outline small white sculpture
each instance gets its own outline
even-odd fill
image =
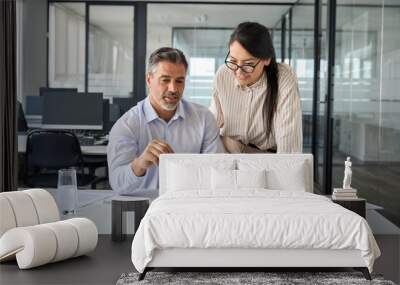
[[[350,161],[350,157],[347,157],[347,158],[344,164],[345,164],[344,176],[343,185],[343,189],[352,189],[351,185],[352,173],[352,168],[351,170],[352,162]]]

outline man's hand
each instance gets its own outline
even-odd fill
[[[150,142],[145,149],[144,152],[131,163],[131,168],[133,172],[134,172],[136,176],[142,176],[146,173],[147,169],[153,165],[158,166],[159,162],[159,155],[167,153],[174,153],[171,147],[166,143],[160,140],[155,139]]]

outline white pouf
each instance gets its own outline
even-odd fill
[[[78,256],[83,255],[95,249],[98,239],[98,234],[96,226],[91,220],[84,218],[74,218],[62,221],[59,221],[59,212],[56,204],[52,196],[46,190],[40,189],[29,189],[31,190],[8,192],[0,193],[0,212],[1,216],[0,229],[0,262],[16,258],[18,265],[20,269],[26,269]]]

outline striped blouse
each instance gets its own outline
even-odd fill
[[[216,74],[214,81],[213,96],[210,109],[217,121],[220,131],[220,136],[229,136],[241,142],[246,145],[252,144],[263,151],[274,149],[279,153],[302,153],[302,116],[299,92],[297,79],[295,73],[287,64],[278,63],[279,77],[279,81],[277,109],[273,121],[273,125],[270,137],[267,137],[263,113],[263,108],[268,86],[266,76],[262,76],[257,82],[250,86],[241,86],[234,76],[233,72],[224,65],[219,68]]]

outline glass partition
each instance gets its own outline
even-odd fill
[[[49,36],[48,73],[49,87],[63,87],[78,88],[78,91],[84,91],[85,87],[85,3],[49,3]]]
[[[290,50],[291,57],[290,64],[294,70],[298,78],[303,116],[303,152],[311,152],[312,134],[312,122],[313,90],[314,68],[314,6],[296,5],[292,9],[291,51]]]
[[[134,7],[125,5],[118,6],[110,5],[99,5],[89,5],[89,31],[88,52],[89,56],[88,63],[88,92],[102,92],[105,98],[110,97],[132,97],[133,87],[133,51]]]
[[[147,47],[147,58],[156,49],[163,46],[172,46],[181,49],[185,54],[189,63],[189,68],[186,80],[185,99],[199,103],[207,107],[209,106],[212,94],[212,84],[215,73],[219,66],[223,64],[228,50],[229,37],[234,28],[240,23],[246,21],[255,21],[271,28],[287,10],[287,6],[251,5],[239,5],[171,4],[148,4]],[[223,15],[230,15],[221,20]]]
[[[359,196],[366,198],[369,203],[380,205],[384,208],[383,214],[400,226],[400,192],[397,183],[400,179],[400,96],[398,91],[400,87],[400,33],[400,7],[384,7],[384,1],[380,0],[368,7],[357,5],[357,1],[340,1],[337,10],[335,74],[335,81],[333,111],[334,128],[333,133],[333,165],[332,172],[333,186],[337,187],[342,185],[344,162],[346,156],[351,156],[353,163],[353,187],[358,189]],[[340,4],[353,4],[344,6]]]

